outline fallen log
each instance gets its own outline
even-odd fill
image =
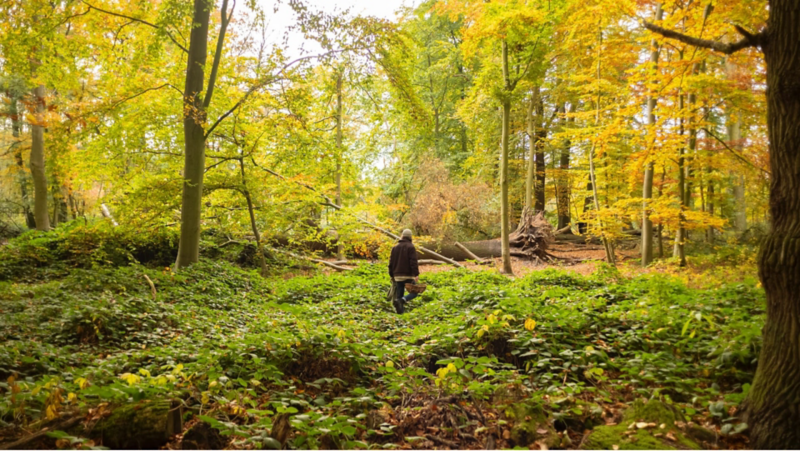
[[[417,261],[419,265],[442,265],[447,264],[444,262],[439,260],[427,259],[421,259]]]

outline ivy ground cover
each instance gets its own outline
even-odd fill
[[[135,447],[142,442],[125,442],[112,430],[114,420],[142,421],[142,430],[154,430],[147,447],[310,448],[671,448],[720,448],[746,446],[747,424],[737,413],[754,374],[764,316],[764,295],[754,282],[739,282],[708,290],[689,289],[681,280],[655,275],[626,278],[606,267],[587,277],[552,268],[513,279],[488,271],[451,270],[422,276],[429,289],[398,316],[384,297],[389,285],[383,264],[365,264],[350,273],[268,280],[225,262],[205,261],[177,274],[165,268],[99,266],[41,273],[42,277],[14,278],[0,283],[0,442],[7,443],[48,427],[48,433],[36,439],[51,447]],[[139,417],[159,405],[168,405],[167,416]],[[161,427],[176,411],[179,423]]]

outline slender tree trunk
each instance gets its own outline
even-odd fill
[[[343,69],[338,70],[336,85],[337,93],[336,128],[336,164],[335,173],[336,195],[335,200],[337,205],[342,205],[341,187],[342,135],[342,123],[343,119],[342,96]],[[343,260],[343,250],[339,240],[337,240],[337,260]]]
[[[570,151],[571,143],[568,138],[564,143],[560,155],[560,164],[559,168],[561,171],[560,179],[558,183],[557,203],[558,217],[558,225],[557,229],[562,229],[571,223],[570,211],[570,185],[568,172],[570,163]],[[566,128],[568,119],[566,118],[566,107],[562,107],[562,111],[565,115],[562,119],[563,128]],[[574,121],[574,118],[570,118],[569,121]],[[574,105],[572,108],[574,113]]]
[[[712,153],[711,149],[706,149],[707,159],[707,164],[705,170],[707,178],[706,187],[707,185],[706,196],[706,201],[707,211],[712,218],[715,212],[715,187],[712,179],[713,173]],[[707,235],[707,242],[713,245],[715,232],[713,227],[709,226],[706,231]]]
[[[678,169],[678,193],[681,211],[679,215],[679,225],[676,237],[673,257],[678,257],[680,261],[680,266],[685,268],[686,264],[685,248],[686,230],[684,226],[685,216],[684,212],[688,209],[688,199],[686,191],[685,149],[681,147],[679,152]],[[690,152],[693,152],[694,142],[694,138],[690,132],[689,144]],[[679,102],[679,107],[682,111],[684,107],[684,95],[680,93]],[[684,129],[683,119],[680,120],[680,134],[683,135]]]
[[[536,105],[536,123],[537,127],[534,140],[534,145],[536,150],[534,195],[534,212],[544,211],[545,207],[545,189],[546,175],[544,147],[544,142],[547,136],[547,132],[544,127],[544,106],[542,97],[538,94]]]
[[[507,44],[503,40],[502,47],[503,74],[506,88],[502,102],[502,120],[501,151],[500,174],[501,198],[501,240],[502,250],[503,272],[510,275],[513,274],[510,251],[509,238],[510,233],[509,226],[508,176],[508,156],[511,104],[509,84],[508,51]]]
[[[41,124],[43,120],[45,90],[44,85],[39,85],[32,92],[33,101],[35,102],[35,123],[31,125],[32,138],[30,160],[30,169],[34,184],[34,216],[37,230],[45,231],[50,229],[50,224],[47,201],[48,193],[48,187],[45,170],[44,141],[44,128]]]
[[[260,263],[260,273],[262,277],[267,277],[268,273],[268,269],[266,263],[266,259],[264,255],[264,249],[262,248],[261,237],[256,223],[252,198],[247,186],[245,170],[243,158],[239,158],[240,171],[242,180],[242,193],[245,197],[248,209],[251,227],[255,238],[257,251]]]
[[[654,163],[651,161],[646,164],[642,193],[643,201],[643,220],[642,231],[641,262],[643,267],[649,265],[653,258],[653,227],[652,222],[649,217],[649,208],[648,204],[652,196],[652,192],[654,167]],[[647,100],[647,122],[649,130],[653,130],[656,124],[655,111],[657,100],[652,93]],[[649,71],[651,69],[656,75],[658,71],[659,47],[657,40],[654,38],[651,42],[650,65]],[[663,16],[663,11],[660,3],[657,7],[655,21],[661,20]]]
[[[531,98],[528,105],[527,116],[527,132],[529,139],[529,157],[527,163],[527,172],[525,182],[525,209],[529,210],[533,208],[533,195],[535,179],[535,165],[536,155],[535,140],[536,128],[534,120],[534,112],[536,100],[539,94],[539,87],[537,86],[531,90]]]
[[[745,194],[745,182],[744,175],[735,173],[735,171],[730,174],[733,182],[733,191],[735,203],[734,218],[734,227],[737,232],[742,233],[747,229]],[[737,150],[741,151],[741,115],[740,114],[735,121],[729,115],[728,134],[728,138],[731,143],[731,147]]]
[[[767,120],[770,148],[771,184],[770,197],[771,229],[763,243],[759,256],[759,273],[767,297],[767,317],[763,332],[763,346],[758,359],[758,366],[753,385],[748,397],[748,424],[751,428],[750,445],[761,449],[787,449],[797,447],[800,442],[800,342],[800,233],[800,54],[800,10],[796,0],[770,0],[767,28],[767,42],[763,47],[766,62],[767,94]]]
[[[21,142],[20,143],[21,123],[19,111],[19,99],[16,95],[11,95],[10,114],[12,125],[12,136],[13,142],[11,147],[13,152],[18,171],[18,176],[22,208],[22,212],[25,218],[26,224],[29,229],[35,229],[35,220],[29,204],[28,193],[28,182],[26,174]]]
[[[594,206],[596,214],[599,214],[600,208],[595,167],[594,164],[594,157],[597,141],[593,140],[591,148],[589,152],[589,172],[592,188]],[[601,56],[602,30],[598,30],[597,57],[597,63],[596,78],[598,87],[596,98],[595,128],[600,125],[600,111],[601,91],[599,85],[601,77]],[[607,238],[603,229],[602,219],[598,218],[598,222],[601,228],[601,236],[606,255],[606,261],[614,267],[616,263],[614,249],[612,244]]]

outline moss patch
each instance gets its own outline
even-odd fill
[[[633,449],[702,449],[697,443],[688,438],[674,426],[675,421],[682,421],[682,415],[678,410],[671,406],[658,401],[645,402],[638,400],[624,412],[622,423],[614,426],[600,426],[594,429],[584,442],[583,449],[611,449],[616,445],[620,450]],[[630,425],[637,422],[656,423],[656,428],[629,429]],[[668,432],[676,440],[670,440],[666,437]],[[658,426],[665,425],[663,429]]]

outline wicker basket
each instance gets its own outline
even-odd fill
[[[422,294],[425,290],[426,290],[427,286],[426,284],[406,284],[406,290],[410,293]]]

